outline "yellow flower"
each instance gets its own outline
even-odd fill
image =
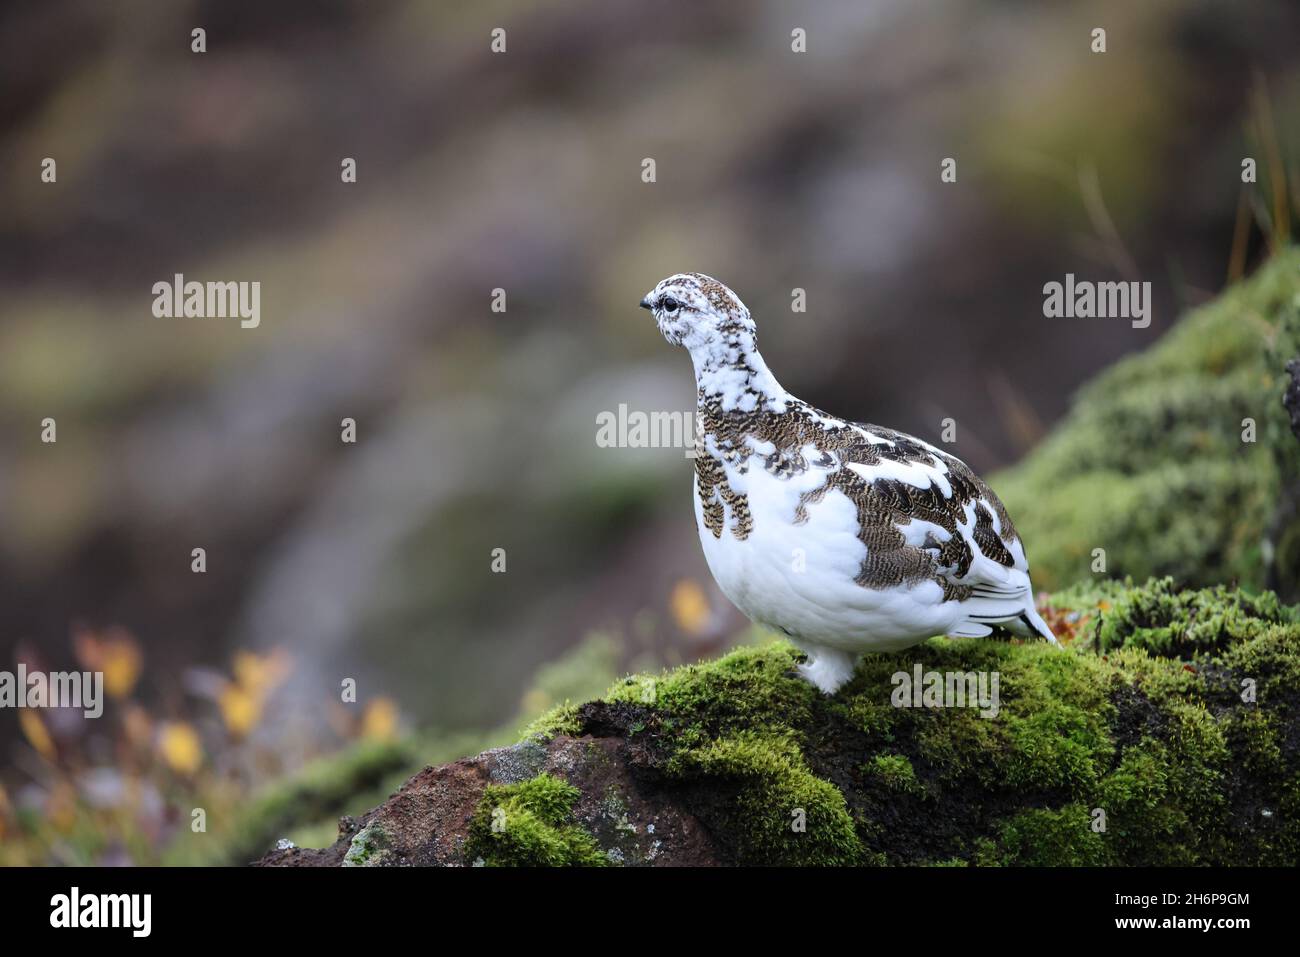
[[[89,670],[102,672],[104,676],[104,687],[109,696],[119,700],[129,695],[138,681],[142,668],[142,653],[136,640],[124,628],[112,628],[102,637],[88,631],[78,632],[74,638],[76,654],[83,666]]]
[[[250,651],[242,650],[236,653],[233,666],[235,679],[244,691],[260,700],[283,681],[287,677],[290,667],[290,657],[281,649],[276,649],[265,656]]]
[[[189,724],[182,722],[169,722],[162,725],[159,738],[159,749],[168,766],[178,773],[190,775],[197,771],[203,760],[202,745],[196,732]]]
[[[137,643],[122,631],[119,636],[108,639],[104,645],[104,658],[103,662],[104,686],[110,697],[120,700],[129,695],[137,683],[142,667],[142,655]]]
[[[18,716],[21,729],[24,735],[33,748],[43,757],[53,762],[56,757],[56,750],[53,740],[41,719],[34,711],[28,708],[18,709]]]
[[[373,700],[366,706],[361,723],[361,734],[365,739],[384,741],[396,739],[398,724],[398,708],[391,698],[381,697]]]
[[[670,607],[673,619],[681,630],[689,634],[696,635],[702,634],[706,630],[710,617],[709,603],[701,587],[694,580],[684,579],[674,585],[670,598]]]
[[[262,711],[260,699],[239,684],[227,683],[222,689],[218,698],[218,705],[224,722],[228,730],[236,737],[244,737],[257,725],[261,717]]]

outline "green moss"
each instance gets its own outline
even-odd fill
[[[1034,808],[1020,812],[1001,824],[999,838],[999,858],[995,861],[986,860],[980,863],[1041,866],[1099,866],[1109,862],[1104,836],[1093,828],[1093,820],[1087,807],[1077,804],[1070,804],[1060,808]]]
[[[689,665],[660,676],[634,676],[617,683],[606,696],[611,701],[650,706],[669,715],[675,739],[685,747],[701,746],[727,733],[746,731],[760,732],[807,720],[817,691],[791,672],[796,663],[789,645],[770,644],[762,648],[737,650],[712,663]]]
[[[1194,857],[1186,846],[1190,828],[1189,819],[1170,794],[1170,757],[1166,745],[1154,739],[1147,739],[1125,751],[1118,767],[1103,781],[1098,793],[1098,805],[1106,814],[1107,831],[1113,845],[1128,848],[1142,846],[1147,863],[1169,865],[1193,863]]]
[[[1031,791],[1064,791],[1071,794],[1085,793],[1096,785],[1098,771],[1110,758],[1113,748],[1109,739],[1107,722],[1111,708],[1095,662],[1080,655],[1062,655],[1035,644],[1033,658],[1010,654],[1005,673],[1012,696],[1006,719],[1010,744],[1002,769],[1011,785]]]
[[[784,642],[737,650],[716,661],[618,681],[602,702],[572,713],[579,726],[598,711],[600,734],[621,726],[658,779],[703,822],[730,861],[767,864],[1236,864],[1293,861],[1300,837],[1284,809],[1298,805],[1295,768],[1300,757],[1300,616],[1270,593],[1252,594],[1220,587],[1179,591],[1168,581],[1082,583],[1051,600],[1059,615],[1072,616],[1073,640],[1063,649],[989,639],[933,640],[899,654],[865,656],[852,681],[833,697],[822,696],[792,673],[799,654]],[[997,707],[899,707],[894,689],[920,671],[997,679]],[[1242,698],[1248,685],[1258,700]]]
[[[1029,548],[1037,586],[1052,589],[1093,577],[1094,549],[1104,549],[1106,576],[1166,576],[1195,586],[1234,581],[1253,588],[1274,587],[1292,601],[1300,597],[1300,511],[1294,508],[1299,491],[1300,444],[1291,433],[1281,400],[1286,382],[1285,361],[1300,352],[1300,252],[1293,248],[1264,266],[1256,276],[1182,319],[1152,347],[1118,362],[1081,390],[1070,414],[1020,466],[992,477],[992,484],[1005,502]],[[1255,442],[1242,441],[1244,419],[1255,422]]]
[[[601,866],[609,862],[594,838],[573,820],[573,808],[581,794],[576,787],[544,773],[529,780],[509,785],[490,785],[486,788],[470,827],[465,856],[472,861],[480,860],[490,866]]]
[[[905,755],[893,754],[881,754],[874,757],[868,766],[869,773],[874,774],[889,790],[905,794],[918,793],[923,789],[917,779],[910,760]]]
[[[1225,728],[1224,734],[1229,741],[1231,750],[1242,757],[1252,775],[1259,778],[1281,780],[1286,774],[1287,768],[1283,750],[1285,740],[1282,736],[1283,726],[1277,715],[1259,710],[1246,710],[1235,715]]]
[[[1295,611],[1280,603],[1274,594],[1251,595],[1223,587],[1199,590],[1178,590],[1170,577],[1141,587],[1125,590],[1102,617],[1096,633],[1097,646],[1104,651],[1120,648],[1141,648],[1157,656],[1185,658],[1264,634],[1274,624],[1296,621]]]
[[[522,737],[548,740],[559,735],[575,735],[581,732],[581,723],[576,705],[566,701],[565,703],[552,708],[527,725],[522,733]]]
[[[626,678],[611,689],[607,700],[649,709],[654,722],[632,721],[632,733],[652,733],[669,743],[661,767],[672,780],[695,791],[700,812],[714,824],[716,836],[743,862],[769,864],[820,864],[861,862],[862,849],[842,793],[812,773],[802,755],[799,738],[791,726],[810,721],[816,690],[791,673],[796,662],[789,645],[773,644],[764,647],[740,649],[712,663],[682,667],[659,677],[641,676]]]
[[[1293,706],[1300,684],[1300,659],[1295,654],[1294,636],[1297,628],[1293,625],[1276,624],[1248,643],[1238,643],[1225,648],[1222,653],[1222,665],[1226,673],[1223,690],[1228,701],[1235,704],[1234,698],[1238,698],[1247,691],[1248,685],[1260,706],[1275,706],[1285,702]]]
[[[814,865],[859,863],[863,851],[841,791],[810,773],[794,740],[788,736],[742,733],[677,753],[668,769],[677,781],[696,782],[730,796],[724,805],[715,809],[711,817],[717,835],[743,861],[753,864]]]

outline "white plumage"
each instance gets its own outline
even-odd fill
[[[722,592],[752,620],[785,634],[810,655],[801,671],[819,688],[830,694],[848,680],[860,653],[900,650],[937,634],[984,637],[997,623],[1021,634],[1056,640],[1035,610],[1025,551],[999,500],[960,460],[918,439],[891,430],[845,422],[801,401],[781,388],[757,351],[752,318],[735,294],[712,278],[691,272],[664,279],[641,303],[653,311],[666,339],[689,348],[695,365],[700,416],[694,496],[696,520],[706,560]]]

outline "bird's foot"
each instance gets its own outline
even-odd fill
[[[791,657],[796,664],[783,672],[783,677],[793,679],[800,679],[807,680],[800,669],[808,662],[809,658],[808,654],[801,650],[796,649]]]
[[[852,677],[858,659],[858,655],[836,649],[818,648],[809,652],[811,661],[796,668],[799,675],[814,685],[825,695],[832,695]]]

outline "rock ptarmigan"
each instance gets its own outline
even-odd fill
[[[664,278],[639,304],[652,312],[667,342],[688,348],[694,364],[698,396],[694,502],[698,531],[708,565],[723,593],[751,620],[785,634],[809,656],[801,674],[828,695],[848,681],[862,652],[897,651],[937,635],[980,637],[999,624],[1016,634],[1057,640],[1036,611],[1024,548],[1000,500],[964,462],[912,436],[877,426],[846,422],[811,406],[782,389],[757,350],[754,321],[744,303],[721,282],[696,272]]]

